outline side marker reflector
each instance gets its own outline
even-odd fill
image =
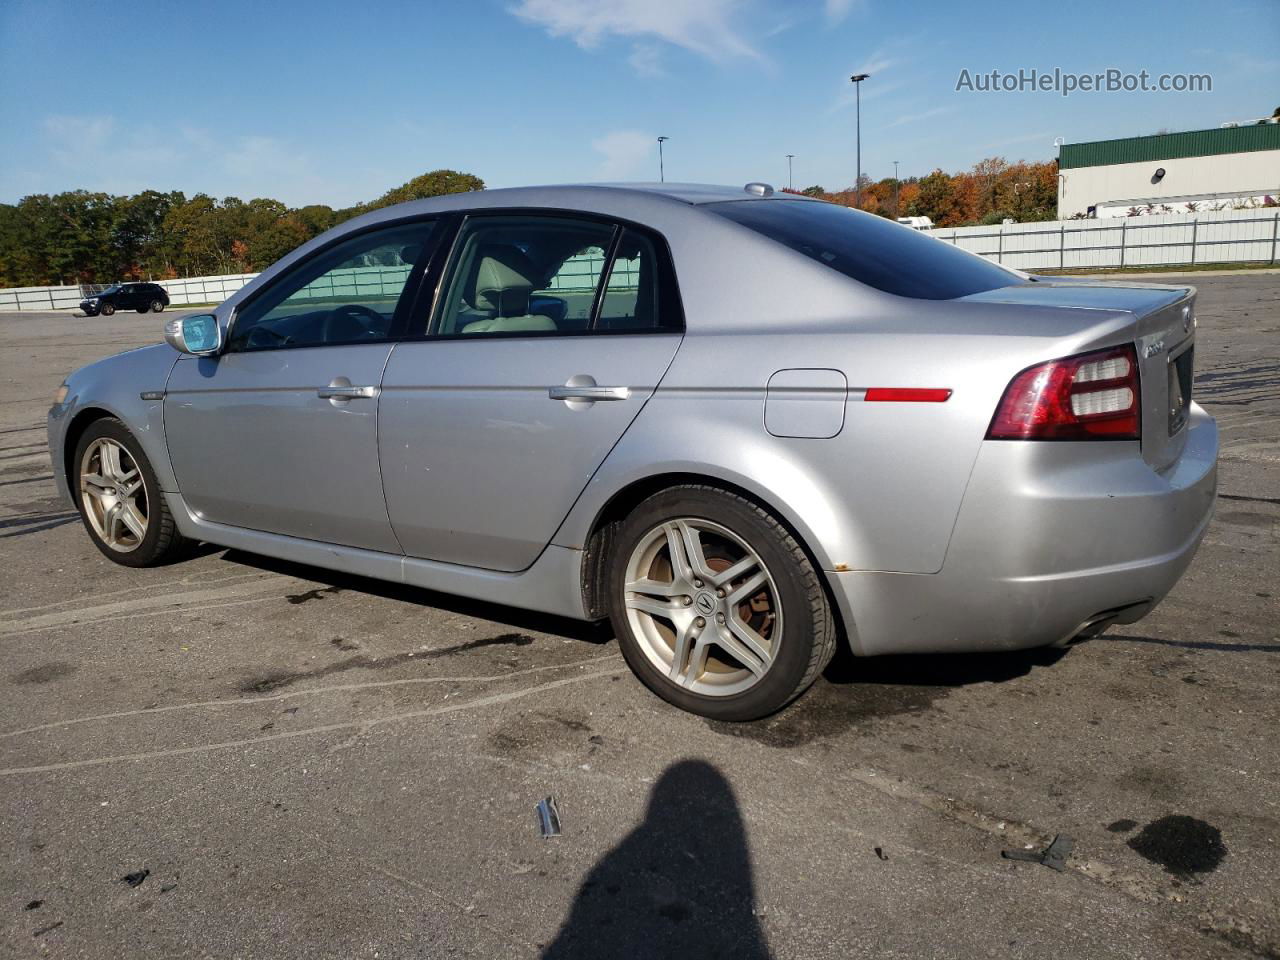
[[[865,395],[865,400],[871,402],[914,402],[939,403],[947,401],[952,394],[953,390],[942,388],[867,388]]]

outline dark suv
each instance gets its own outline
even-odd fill
[[[100,293],[86,298],[80,302],[80,307],[88,317],[100,314],[110,316],[118,309],[135,309],[138,313],[161,312],[169,303],[169,297],[165,290],[156,284],[136,282],[112,285]]]

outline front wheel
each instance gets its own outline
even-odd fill
[[[799,543],[774,515],[737,495],[704,486],[681,486],[664,491],[641,503],[619,528],[609,565],[609,597],[612,623],[629,666],[651,690],[674,705],[712,719],[744,722],[778,711],[806,690],[834,655],[837,631],[819,576]]]
[[[150,308],[151,312],[158,313],[163,311],[165,307],[164,302],[158,299],[151,301]]]
[[[71,485],[85,526],[92,540],[102,553],[117,564],[134,567],[159,565],[180,555],[187,542],[178,531],[161,493],[154,471],[136,439],[118,419],[106,418],[92,423],[80,438],[73,461],[75,470]]]
[[[108,303],[101,305],[100,310],[101,315],[106,316],[114,315],[115,309],[114,305]]]

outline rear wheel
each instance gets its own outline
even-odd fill
[[[115,308],[113,304],[105,303],[100,306],[100,313],[105,316],[110,316],[114,314]]]
[[[78,443],[74,461],[75,469],[72,485],[83,522],[93,541],[103,554],[116,563],[136,567],[157,565],[178,557],[188,543],[179,533],[160,491],[154,471],[137,441],[118,419],[107,418],[95,422],[88,427]]]
[[[609,594],[612,623],[629,666],[650,689],[673,704],[706,717],[734,721],[753,720],[779,710],[806,690],[835,653],[836,629],[819,577],[801,546],[772,514],[739,496],[704,486],[682,486],[659,493],[640,504],[621,526],[610,561]]]
[[[163,311],[165,307],[164,302],[158,299],[151,301],[150,308],[151,312],[158,313]]]

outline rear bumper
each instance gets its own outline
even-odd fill
[[[1137,443],[985,443],[975,464],[941,572],[929,575],[871,572],[828,573],[831,588],[844,617],[855,652],[865,655],[898,653],[1009,650],[1066,642],[1104,614],[1123,624],[1144,616],[1169,592],[1190,563],[1212,516],[1216,490],[1217,429],[1212,417],[1193,404],[1186,447],[1180,459],[1166,471],[1156,473],[1137,456]]]

